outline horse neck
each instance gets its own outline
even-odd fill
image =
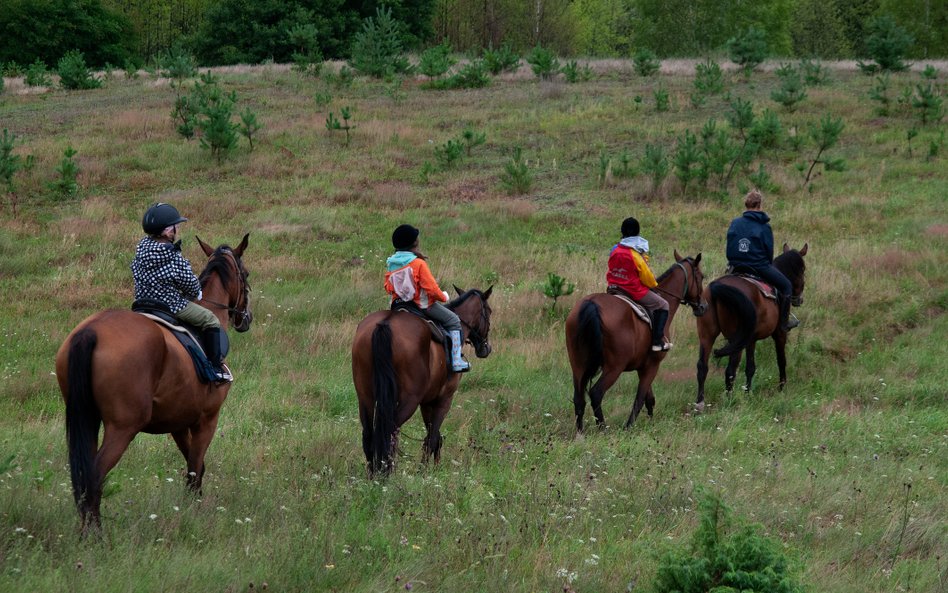
[[[470,327],[476,325],[477,319],[477,313],[471,301],[477,297],[471,296],[457,307],[452,309],[462,322],[461,329],[462,339],[467,340],[470,331]]]
[[[658,285],[664,292],[660,294],[668,303],[669,307],[669,319],[666,328],[670,328],[671,319],[674,319],[680,304],[680,297],[683,293],[686,287],[684,286],[685,278],[683,269],[677,265]]]
[[[218,274],[214,273],[208,275],[202,285],[203,301],[209,303],[205,306],[219,319],[222,328],[228,327],[229,315],[228,309],[211,303],[215,303],[225,306],[229,304],[229,295]]]

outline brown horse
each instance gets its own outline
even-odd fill
[[[787,333],[779,322],[779,309],[776,301],[763,296],[758,288],[739,276],[725,275],[711,283],[705,291],[703,297],[709,304],[709,314],[698,319],[699,357],[697,364],[698,393],[695,406],[698,412],[704,409],[704,389],[708,368],[708,359],[717,336],[724,334],[728,341],[724,347],[713,352],[716,357],[729,356],[729,361],[725,371],[725,385],[728,392],[732,390],[742,351],[746,349],[747,357],[745,368],[747,391],[751,390],[753,377],[756,369],[755,348],[757,341],[770,337],[774,340],[780,379],[779,389],[783,389],[786,383],[786,352]],[[805,264],[803,257],[807,254],[808,244],[797,252],[784,243],[783,254],[774,259],[774,266],[788,278],[792,286],[791,305],[800,306],[803,302]]]
[[[566,339],[573,379],[573,396],[577,431],[582,432],[586,389],[600,369],[601,375],[588,391],[590,401],[598,426],[602,429],[605,425],[601,404],[605,393],[616,381],[623,372],[637,371],[639,378],[635,401],[625,427],[632,426],[644,403],[651,418],[655,401],[652,383],[667,352],[651,352],[651,327],[636,315],[628,304],[616,297],[605,293],[597,293],[584,298],[573,307],[566,321]],[[657,279],[658,283],[656,290],[669,298],[669,314],[665,334],[670,336],[671,324],[680,303],[689,305],[696,316],[702,315],[706,306],[699,302],[703,287],[703,275],[700,265],[701,256],[682,258],[676,250],[674,254],[676,263]]]
[[[200,383],[189,354],[167,328],[133,311],[112,309],[96,313],[82,321],[68,336],[56,355],[56,374],[66,405],[66,431],[73,493],[82,520],[83,532],[100,529],[100,504],[105,477],[117,463],[134,437],[141,432],[156,434],[171,433],[187,464],[187,484],[194,492],[200,490],[205,467],[204,457],[217,426],[220,408],[229,391],[230,383]],[[225,245],[214,250],[198,238],[201,247],[209,259],[200,277],[204,300],[198,302],[211,309],[225,327],[228,320],[237,332],[247,331],[251,323],[248,276],[241,259],[248,243],[248,234],[235,250]],[[105,425],[101,447],[98,441],[100,424]]]
[[[450,363],[441,344],[434,342],[427,322],[412,313],[385,310],[369,314],[358,326],[352,348],[352,367],[362,429],[362,444],[370,475],[389,473],[393,467],[399,429],[420,406],[427,433],[422,446],[423,462],[433,456],[438,463],[442,444],[440,428],[449,410],[462,374],[449,372]],[[483,292],[475,289],[464,291],[455,287],[458,297],[446,305],[459,316],[462,326],[462,340],[473,344],[477,357],[484,358],[490,354],[491,346],[488,340],[491,310],[487,302],[493,287]]]

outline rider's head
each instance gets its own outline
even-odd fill
[[[142,220],[142,227],[145,232],[153,237],[166,237],[173,241],[173,237],[167,237],[171,228],[170,234],[176,233],[175,226],[189,219],[181,216],[177,209],[169,204],[163,203],[155,203],[146,210]]]
[[[762,206],[762,194],[756,187],[746,194],[744,201],[745,208],[748,210],[761,210]]]
[[[412,249],[415,245],[419,235],[420,230],[408,224],[403,224],[396,228],[392,236],[392,242],[395,249],[401,251],[406,251]]]
[[[640,226],[638,220],[632,217],[629,217],[624,220],[621,226],[621,232],[623,238],[627,237],[638,236],[640,232]]]

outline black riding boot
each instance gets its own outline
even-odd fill
[[[795,319],[790,320],[790,308],[791,304],[789,295],[784,295],[778,292],[778,301],[781,327],[783,331],[788,332],[799,325],[799,321]]]
[[[664,331],[669,314],[667,310],[658,310],[653,313],[652,338],[652,351],[659,351],[671,349],[671,344],[664,341]]]
[[[209,361],[213,367],[216,375],[217,382],[230,382],[234,380],[228,368],[223,364],[223,358],[226,354],[229,347],[229,342],[225,331],[221,328],[204,329],[203,336],[204,347]]]

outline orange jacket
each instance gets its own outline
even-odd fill
[[[392,300],[404,296],[410,284],[413,294],[411,300],[422,309],[426,309],[435,303],[448,301],[446,294],[440,289],[425,260],[421,258],[415,258],[410,263],[395,270],[385,272],[385,289],[391,296]]]

